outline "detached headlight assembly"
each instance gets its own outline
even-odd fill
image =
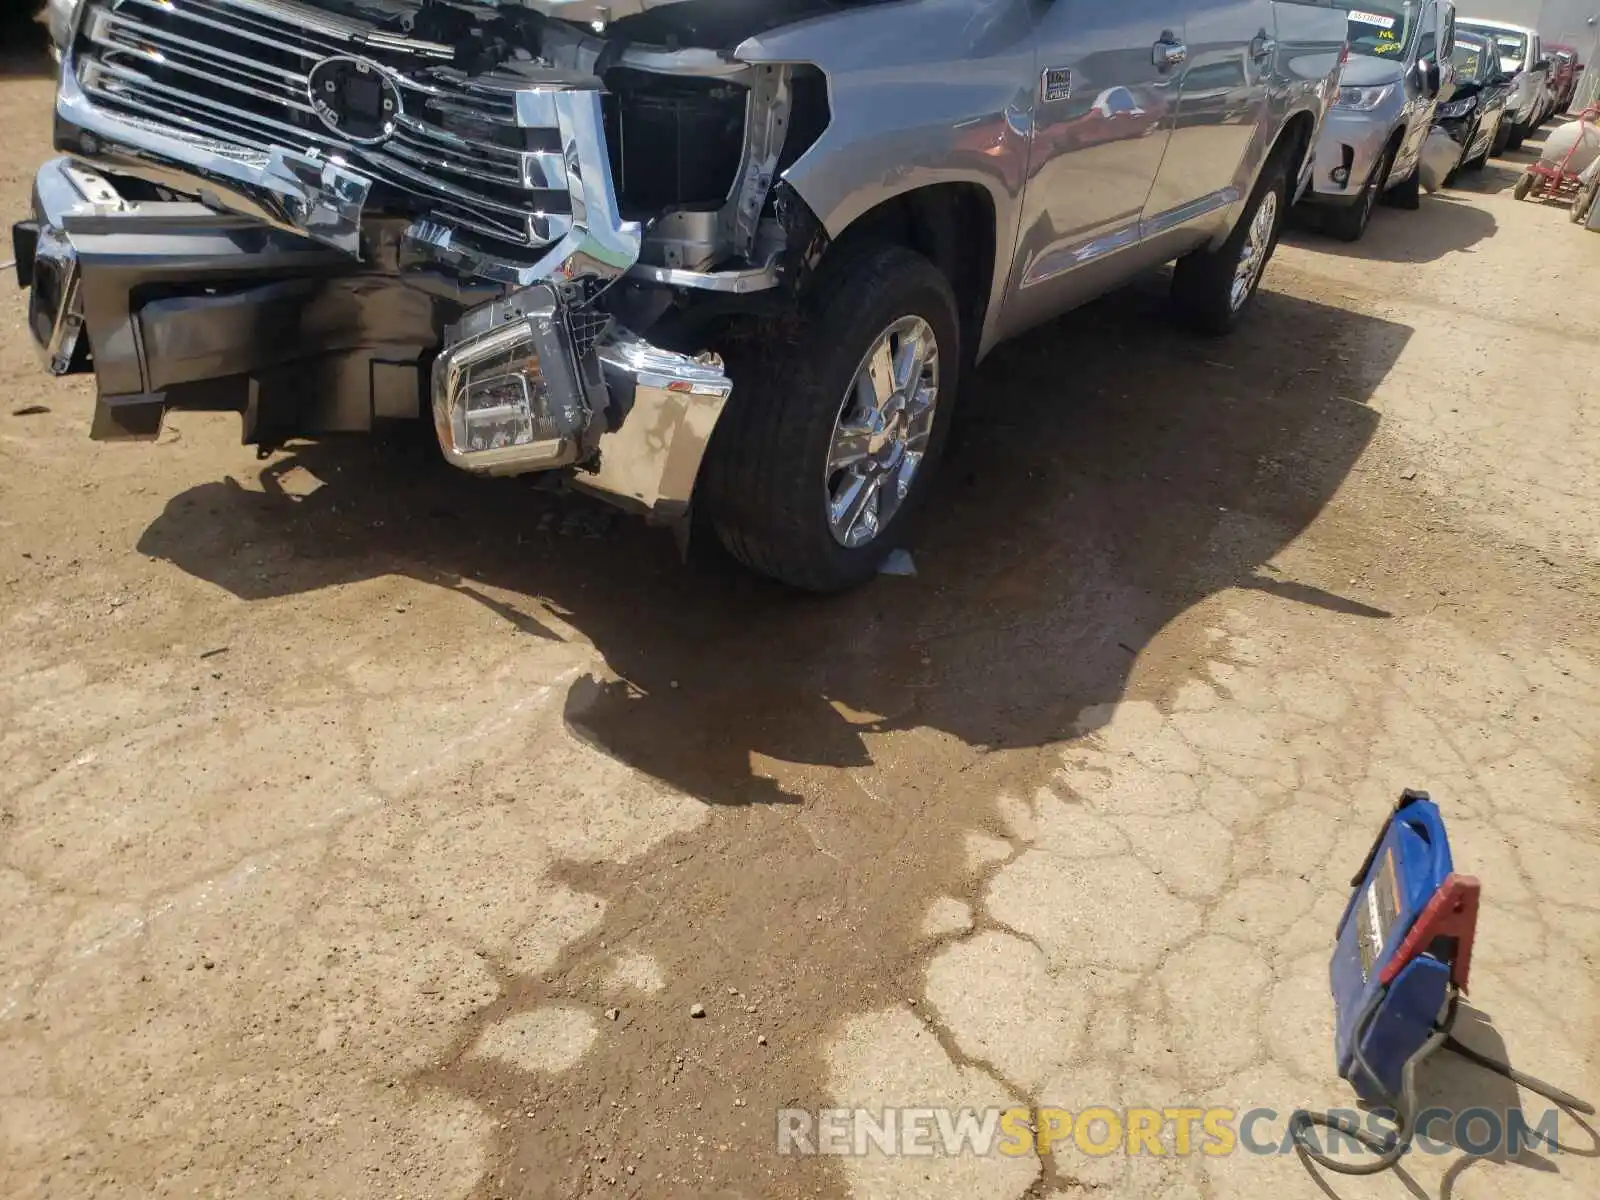
[[[1476,103],[1476,97],[1474,96],[1459,101],[1455,101],[1439,106],[1436,112],[1436,117],[1447,119],[1463,117],[1471,112]]]
[[[1341,86],[1335,103],[1336,107],[1359,111],[1369,111],[1375,109],[1393,92],[1395,84],[1378,86]]]

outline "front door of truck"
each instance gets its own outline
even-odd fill
[[[1144,210],[1145,236],[1155,236],[1198,221],[1225,220],[1227,212],[1251,185],[1256,167],[1269,148],[1260,139],[1276,45],[1275,19],[1271,0],[1190,0],[1187,15],[1188,60],[1184,65],[1175,124],[1162,165]]]
[[[1187,47],[1184,41],[1183,0],[1055,0],[1041,15],[1038,28],[1037,92],[1017,258],[1014,266],[1006,324],[1013,333],[1111,287],[1138,265],[1139,220],[1168,144]]]

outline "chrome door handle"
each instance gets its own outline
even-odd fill
[[[1252,40],[1250,47],[1250,54],[1253,59],[1259,60],[1267,58],[1273,54],[1277,47],[1277,42],[1263,31]]]
[[[1185,44],[1166,36],[1155,43],[1152,49],[1152,62],[1158,69],[1165,70],[1178,66],[1185,62],[1187,57],[1187,48]]]

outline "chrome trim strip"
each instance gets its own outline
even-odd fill
[[[720,360],[714,353],[690,357],[653,346],[620,327],[601,343],[598,351],[603,373],[611,380],[632,385],[612,388],[613,402],[629,403],[617,428],[599,436],[597,462],[571,476],[575,486],[607,496],[658,521],[675,522],[687,515],[700,468],[713,431],[733,388]]]
[[[1089,240],[1048,252],[1036,260],[1024,276],[1021,287],[1030,287],[1200,218],[1238,202],[1240,191],[1230,185],[1147,219],[1139,219]]]
[[[108,142],[127,143],[129,130],[162,138],[161,157],[210,172],[216,158],[264,170],[275,147],[342,158],[375,182],[389,185],[435,204],[435,216],[492,238],[541,251],[571,231],[565,203],[540,192],[568,194],[573,186],[560,155],[475,140],[437,124],[455,113],[515,129],[517,114],[547,116],[546,128],[558,127],[553,88],[537,89],[538,97],[519,101],[515,72],[498,72],[488,84],[437,62],[450,48],[384,32],[364,21],[289,0],[120,0],[115,10],[104,0],[88,0],[84,9],[85,39],[68,59],[82,91],[121,126],[121,133],[105,128]],[[316,117],[306,86],[313,63],[363,50],[386,57],[376,65],[409,99],[411,114],[380,151],[324,127]],[[402,75],[406,57],[429,69],[428,80]],[[251,44],[277,52],[255,62]],[[189,148],[175,153],[168,148],[175,141]]]
[[[176,8],[171,0],[124,0],[124,10],[133,5],[141,5],[170,15],[175,13],[190,21],[248,41],[253,41],[276,50],[287,50],[313,62],[346,49],[352,33],[338,35],[340,40],[323,47],[311,46],[305,35],[314,26],[309,22],[286,14],[280,19],[293,25],[306,43],[304,47],[284,41],[282,29],[273,30],[258,23],[240,20],[238,12],[229,13],[229,21],[225,22],[214,17],[197,12]],[[187,5],[195,5],[197,0],[186,0]],[[242,0],[239,8],[249,8]],[[130,16],[126,20],[137,22],[137,18]],[[100,13],[109,11],[101,8]]]
[[[66,233],[51,223],[41,223],[32,264],[32,283],[28,298],[28,318],[41,362],[52,375],[64,375],[71,369],[84,326],[84,314],[81,293],[81,273],[76,253]]]
[[[1083,242],[1050,251],[1040,256],[1028,269],[1020,285],[1025,288],[1047,281],[1065,272],[1137,243],[1140,239],[1139,222],[1136,218],[1128,224]]]
[[[138,175],[145,161],[150,163],[149,176],[170,186],[206,194],[238,210],[287,231],[311,236],[307,222],[315,220],[319,237],[350,254],[359,253],[358,228],[330,226],[325,218],[331,204],[334,211],[359,214],[360,203],[351,204],[358,192],[363,201],[371,180],[332,162],[289,155],[280,150],[247,162],[197,145],[181,136],[125,122],[95,106],[79,85],[73,54],[64,55],[64,66],[57,96],[57,118],[104,140],[109,163]],[[315,160],[320,179],[331,175],[332,188],[307,190],[306,175]],[[116,153],[127,146],[127,159]],[[92,161],[101,155],[82,154]]]
[[[781,282],[775,262],[762,266],[734,270],[705,272],[665,267],[642,263],[636,264],[628,271],[630,277],[670,286],[734,294],[746,294],[775,288]]]
[[[96,69],[141,86],[176,92],[188,101],[207,102],[187,91],[178,91],[169,84],[162,84],[122,60],[128,59],[139,60],[197,80],[226,87],[232,91],[255,97],[265,102],[310,115],[315,111],[306,101],[304,86],[289,92],[277,93],[263,90],[230,77],[225,73],[228,69],[217,64],[190,65],[173,57],[170,52],[144,51],[113,44],[93,63]],[[219,101],[208,101],[212,105],[220,105]]]
[[[139,23],[112,10],[96,9],[86,35],[92,42],[112,48],[129,49],[106,36],[106,30],[126,28],[147,40],[181,47],[186,51],[197,51],[214,59],[230,62],[260,73],[278,76],[298,90],[303,89],[305,75],[267,63],[262,63],[157,27]]]
[[[483,156],[475,158],[465,152],[415,136],[397,128],[396,133],[382,144],[384,153],[397,156],[418,167],[445,164],[452,173],[512,188],[525,187],[521,165],[517,163],[504,163],[497,166]]]
[[[1229,186],[1182,204],[1141,222],[1141,240],[1173,229],[1237,202],[1240,196],[1238,188]]]
[[[515,262],[459,242],[450,225],[434,220],[416,220],[407,230],[404,238],[411,249],[476,275],[518,287],[526,287],[548,278],[590,282],[603,290],[637,263],[642,243],[642,225],[620,218],[604,138],[600,96],[595,89],[543,93],[540,104],[548,103],[557,117],[571,202],[570,226],[563,238],[532,264]]]

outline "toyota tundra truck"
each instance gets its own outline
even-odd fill
[[[803,590],[838,591],[871,577],[924,503],[963,383],[995,345],[1169,260],[1175,309],[1203,332],[1226,332],[1250,306],[1336,90],[1346,31],[1342,9],[1282,0],[475,0],[49,0],[60,61],[52,160],[37,173],[32,214],[13,228],[18,272],[47,369],[96,374],[92,438],[151,440],[174,409],[238,412],[245,442],[262,446],[431,418],[443,458],[470,473],[562,472],[580,487],[663,523],[705,531],[747,566]]]

